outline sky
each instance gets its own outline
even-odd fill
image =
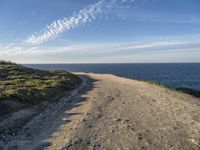
[[[10,60],[19,63],[110,63],[152,63],[195,62],[200,62],[200,0],[0,0],[0,59],[5,60]]]

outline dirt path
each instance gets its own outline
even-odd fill
[[[54,150],[85,150],[89,149],[118,150],[147,149],[158,150],[179,149],[184,150],[200,149],[200,100],[191,96],[174,91],[144,82],[126,79],[110,75],[104,75],[84,73],[79,73],[83,78],[88,80],[86,86],[75,96],[71,98],[71,101],[64,100],[57,106],[48,108],[43,114],[36,118],[26,126],[19,136],[16,137],[7,144],[7,149],[34,150],[41,150],[45,149]]]

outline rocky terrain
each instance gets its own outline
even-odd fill
[[[113,75],[104,75],[88,73],[79,73],[78,75],[85,81],[79,88],[72,92],[70,96],[64,97],[55,103],[50,105],[41,113],[35,117],[20,131],[18,135],[14,136],[6,143],[2,143],[2,149],[37,150],[49,149],[50,150],[106,150],[127,150],[148,149],[153,150],[157,149],[162,150],[174,149],[187,150],[196,150],[200,149],[200,99],[186,94],[175,91],[156,85],[151,84],[146,82],[133,80],[117,77]]]
[[[71,93],[69,92],[79,86],[82,82],[80,78],[70,73],[62,71],[46,71],[27,68],[21,65],[10,62],[4,61],[0,61],[0,143],[3,143],[7,141],[12,137],[18,134],[18,133],[24,125],[36,115],[45,109],[49,104],[58,99]]]

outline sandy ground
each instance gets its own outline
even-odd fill
[[[84,84],[77,94],[72,95],[70,99],[63,98],[59,103],[50,107],[26,125],[19,135],[14,137],[3,149],[36,150],[91,150],[133,150],[138,149],[167,150],[171,149],[190,150],[196,150],[200,149],[200,100],[189,95],[177,92],[161,87],[140,81],[131,80],[110,75],[104,75],[88,73],[78,73],[84,79],[87,84]]]

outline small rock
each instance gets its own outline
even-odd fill
[[[119,118],[115,118],[114,121],[117,122],[115,121],[119,122],[122,120]]]
[[[134,131],[136,130],[132,127],[128,127],[133,131]]]
[[[85,113],[85,115],[90,115],[90,113]]]
[[[103,116],[99,113],[95,115],[95,118],[101,118]]]
[[[96,149],[101,147],[101,144],[94,144],[93,147],[93,149]]]
[[[83,140],[80,138],[79,138],[72,143],[77,144],[78,144],[82,142]]]
[[[111,133],[114,133],[114,130],[111,130]]]
[[[108,100],[114,100],[114,97],[110,96],[106,96],[104,97]]]
[[[142,137],[138,137],[139,140],[142,140]]]
[[[138,136],[138,139],[141,140],[143,139],[142,136],[141,132]]]
[[[125,123],[129,123],[131,121],[129,120],[128,119],[123,122]]]
[[[148,145],[153,143],[152,142],[152,141],[148,139],[147,140]]]
[[[179,127],[173,127],[173,128],[175,132],[178,128]]]
[[[87,121],[84,117],[82,120],[82,122],[86,122]]]
[[[92,125],[90,124],[87,125],[88,128],[92,128]]]
[[[88,145],[92,144],[91,143],[88,139],[87,144]]]

